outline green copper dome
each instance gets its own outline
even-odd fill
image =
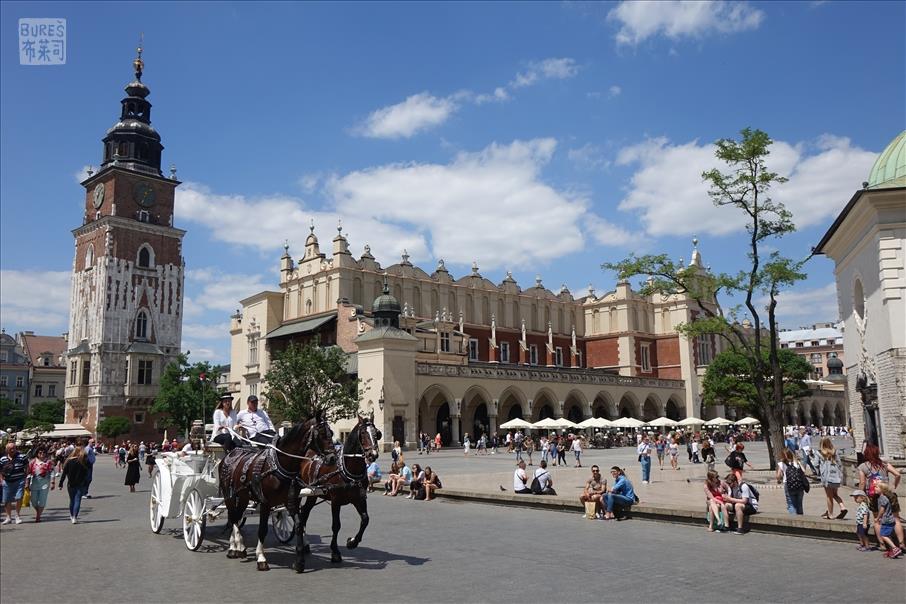
[[[900,187],[906,186],[906,129],[890,143],[877,159],[869,175],[868,184],[869,189]]]

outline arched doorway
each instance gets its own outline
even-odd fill
[[[483,434],[487,434],[489,430],[489,418],[487,405],[485,403],[481,403],[476,409],[473,416],[472,434],[476,441]]]
[[[637,405],[634,399],[628,394],[621,398],[619,405],[618,417],[623,418],[637,418],[639,414]]]
[[[575,423],[580,423],[583,419],[581,410],[578,405],[574,405],[569,408],[567,415],[567,419]]]
[[[539,410],[539,420],[549,418],[554,418],[554,412],[552,406],[548,404],[544,404]]]
[[[643,406],[642,420],[647,422],[658,418],[659,414],[658,406],[657,402],[653,399],[649,397],[646,400]]]
[[[436,419],[436,433],[440,433],[443,446],[449,446],[452,442],[452,427],[449,404],[444,402],[438,409]]]
[[[517,404],[511,406],[507,415],[507,421],[515,419],[522,419],[523,417],[521,406]]]
[[[667,402],[665,411],[668,418],[675,421],[679,421],[681,418],[678,406],[672,398]]]

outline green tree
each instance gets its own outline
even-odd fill
[[[131,429],[131,424],[126,417],[118,416],[112,416],[102,419],[97,426],[97,432],[103,436],[110,438],[115,442],[117,437],[123,434],[127,434]]]
[[[295,423],[311,417],[319,412],[330,421],[354,416],[358,408],[358,380],[350,377],[346,371],[346,354],[338,347],[319,347],[316,342],[301,346],[291,344],[274,358],[266,375],[268,408],[275,421],[289,421]]]
[[[48,432],[53,430],[54,424],[63,423],[65,415],[65,402],[57,400],[36,403],[31,406],[29,415],[25,422],[25,427],[39,430],[41,432]]]
[[[4,398],[0,398],[0,428],[5,430],[10,429],[14,431],[18,431],[22,429],[26,420],[26,415],[14,401]]]
[[[710,405],[723,404],[740,408],[760,419],[762,410],[755,402],[758,396],[754,385],[755,379],[750,373],[752,366],[748,357],[737,350],[728,350],[717,355],[708,367],[702,382],[702,401]],[[787,349],[780,349],[778,355],[784,375],[783,389],[784,403],[789,404],[809,395],[809,389],[805,382],[813,368],[803,357]],[[762,350],[764,367],[770,367],[769,350]],[[765,375],[762,379],[769,380],[771,375]]]
[[[181,354],[165,368],[160,383],[160,390],[151,409],[155,413],[161,413],[160,425],[164,427],[173,427],[188,435],[193,420],[200,419],[206,422],[211,418],[219,396],[215,385],[221,372],[207,362],[189,363],[187,354]]]
[[[751,405],[759,416],[768,434],[768,448],[771,466],[775,468],[775,452],[783,447],[784,406],[786,402],[784,369],[780,359],[776,318],[777,295],[806,277],[801,268],[808,259],[795,261],[772,252],[765,257],[765,243],[795,231],[791,214],[784,205],[771,199],[770,187],[788,180],[768,169],[765,162],[773,140],[763,131],[745,128],[741,133],[741,140],[721,139],[716,142],[716,157],[729,167],[728,173],[713,168],[701,175],[710,186],[709,194],[716,206],[734,208],[744,215],[749,260],[746,267],[736,274],[713,274],[694,265],[684,266],[671,260],[665,255],[630,256],[621,262],[603,264],[603,268],[615,271],[621,280],[642,274],[651,277],[641,290],[643,294],[685,295],[695,303],[697,313],[693,320],[678,327],[679,332],[690,338],[715,336],[722,339],[727,349],[741,355],[748,367],[746,373],[752,380]],[[718,300],[720,295],[743,298],[744,303],[725,314]],[[741,312],[752,321],[740,322]],[[767,300],[766,306],[759,308],[761,298]]]

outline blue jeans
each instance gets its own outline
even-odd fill
[[[644,455],[646,456],[642,456],[641,464],[642,474],[642,481],[650,481],[651,460],[650,456]]]
[[[804,491],[790,491],[785,488],[784,490],[787,504],[788,513],[792,515],[803,515],[803,505]]]
[[[21,478],[18,480],[5,480],[2,489],[2,504],[13,503],[22,500],[24,493],[25,478]]]
[[[70,504],[69,508],[71,516],[78,517],[82,497],[87,491],[87,487],[83,485],[78,487],[74,487],[70,485],[68,487],[68,492],[70,499]]]
[[[610,493],[605,494],[605,508],[607,512],[612,513],[615,506],[628,509],[635,501],[623,495]]]
[[[82,486],[83,494],[87,496],[93,477],[93,464],[89,464],[87,476],[85,484]]]

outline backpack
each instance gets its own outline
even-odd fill
[[[734,451],[729,454],[725,460],[725,464],[732,469],[742,469],[743,465],[739,457],[736,453],[736,451]]]
[[[870,497],[874,497],[879,494],[874,483],[878,480],[883,480],[880,473],[871,469],[871,467],[869,464],[869,471],[866,476],[866,494]]]
[[[760,494],[756,488],[751,484],[746,482],[740,484],[740,489],[743,484],[747,486],[752,496],[756,501],[760,501]]]
[[[538,477],[536,477],[531,481],[530,489],[532,494],[541,495],[542,491]]]
[[[810,486],[805,474],[801,467],[796,464],[788,464],[786,468],[786,485],[788,490],[792,492],[803,491],[807,493],[810,489]]]

